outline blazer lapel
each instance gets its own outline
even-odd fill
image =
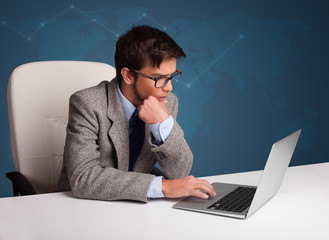
[[[112,124],[109,130],[109,136],[112,141],[117,154],[118,165],[118,169],[128,171],[129,161],[129,142],[128,125],[123,107],[117,91],[117,78],[108,83],[108,117],[112,123]]]

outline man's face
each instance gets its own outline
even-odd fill
[[[160,88],[155,88],[155,81],[148,78],[142,76],[138,74],[136,80],[134,84],[134,92],[136,103],[135,101],[134,105],[141,105],[146,98],[150,95],[156,97],[160,101],[164,101],[168,95],[172,90],[172,84],[170,80],[164,87]],[[159,67],[154,67],[150,64],[148,64],[143,68],[138,71],[142,73],[152,77],[162,77],[160,76],[168,77],[176,71],[176,58],[170,58],[163,60]]]

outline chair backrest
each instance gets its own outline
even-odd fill
[[[61,172],[68,114],[69,100],[70,96],[78,90],[96,85],[104,80],[111,81],[116,75],[115,68],[107,64],[102,63],[79,61],[43,61],[24,64],[16,68],[12,73],[9,80],[7,92],[12,155],[16,171],[20,172],[31,182],[37,193],[45,193],[54,191],[58,179]]]

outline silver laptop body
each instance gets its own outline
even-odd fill
[[[212,184],[217,195],[208,199],[203,199],[191,196],[182,200],[173,206],[173,208],[188,210],[219,215],[237,218],[245,219],[252,215],[256,211],[276,194],[281,184],[291,159],[301,132],[301,128],[283,139],[273,144],[266,164],[258,185],[259,186],[252,186],[222,183],[216,182]],[[254,189],[253,197],[249,206],[241,212],[237,212],[217,210],[213,208],[208,208],[238,187],[248,187]]]

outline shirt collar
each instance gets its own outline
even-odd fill
[[[136,108],[123,94],[121,91],[119,84],[118,82],[117,87],[117,88],[121,102],[122,102],[126,117],[127,121],[128,123],[132,115]]]

